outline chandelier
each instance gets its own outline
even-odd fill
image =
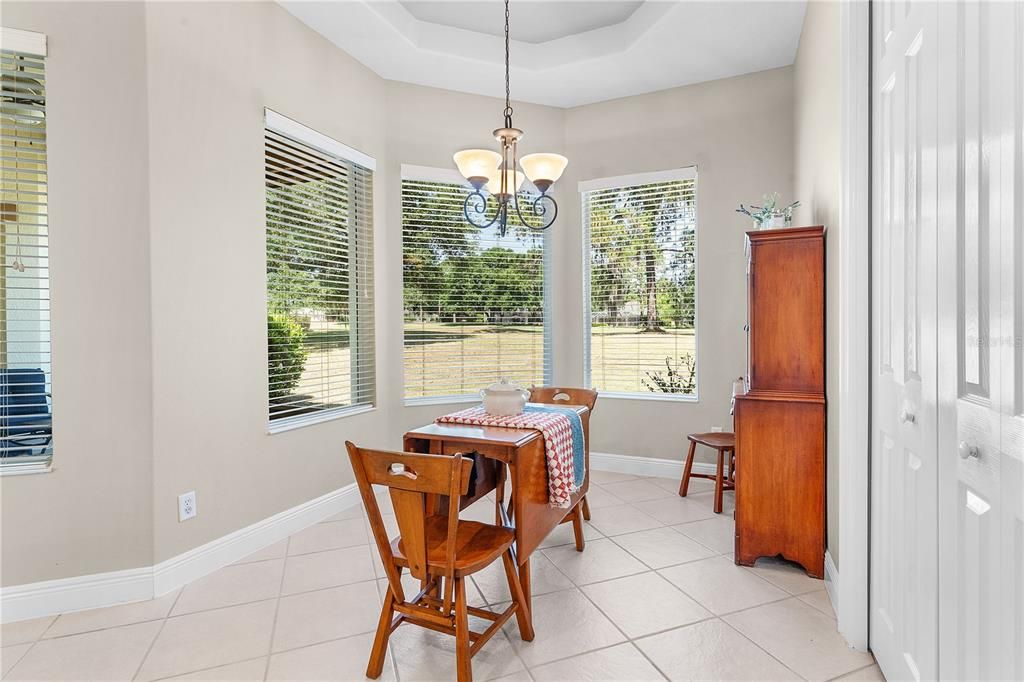
[[[562,174],[568,162],[566,156],[550,153],[535,153],[517,158],[517,144],[523,137],[523,131],[514,127],[512,119],[513,111],[510,103],[509,30],[509,0],[505,0],[505,92],[504,127],[494,130],[493,135],[499,144],[500,152],[484,149],[470,149],[457,152],[453,157],[459,171],[473,188],[464,201],[464,216],[468,223],[482,230],[497,224],[499,235],[504,236],[508,226],[511,208],[522,226],[535,230],[545,230],[555,222],[558,210],[557,202],[547,192]],[[526,175],[539,192],[533,195],[519,191]],[[523,168],[521,173],[517,168],[517,162]],[[492,197],[496,205],[492,208]]]

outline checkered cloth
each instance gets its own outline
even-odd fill
[[[570,497],[577,489],[574,478],[574,452],[573,431],[569,417],[564,414],[552,412],[527,412],[511,416],[495,416],[487,414],[482,406],[478,406],[436,418],[437,423],[449,423],[524,429],[531,429],[541,432],[544,438],[548,474],[549,502],[552,507],[565,508],[570,507]],[[582,451],[578,456],[583,457]]]

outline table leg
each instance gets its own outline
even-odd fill
[[[520,582],[525,602],[529,607],[530,631],[533,632],[532,614],[533,616],[530,559],[528,556],[519,567],[519,572]]]

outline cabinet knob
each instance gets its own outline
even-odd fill
[[[978,447],[970,444],[966,441],[961,441],[959,444],[958,452],[961,459],[966,460],[970,458],[980,459],[980,452]]]

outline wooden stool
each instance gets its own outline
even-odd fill
[[[690,478],[695,477],[716,481],[715,492],[714,513],[721,513],[723,490],[735,490],[735,434],[727,432],[713,432],[692,434],[687,435],[690,444],[678,495],[686,497]],[[717,473],[713,475],[708,474],[692,473],[692,469],[696,447],[698,443],[717,450]],[[730,453],[728,476],[724,474],[725,453]]]

